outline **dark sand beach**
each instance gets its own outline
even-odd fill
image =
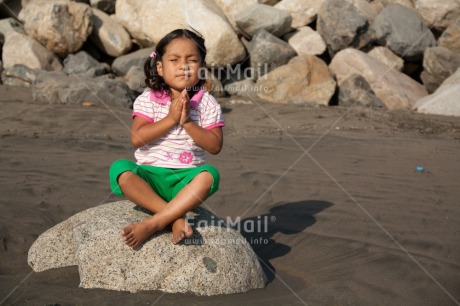
[[[208,162],[217,166],[221,173],[221,188],[204,206],[223,218],[255,219],[266,216],[268,233],[243,232],[259,257],[270,281],[265,288],[238,294],[201,297],[190,294],[171,294],[158,291],[146,291],[135,293],[79,288],[78,267],[68,267],[36,273],[27,265],[27,251],[37,237],[49,228],[83,210],[120,199],[110,193],[107,168],[118,158],[133,158],[134,150],[129,143],[130,109],[99,106],[37,104],[33,102],[31,89],[0,86],[0,156],[1,164],[0,185],[0,304],[9,305],[355,305],[459,305],[460,295],[460,118],[422,115],[404,111],[394,112],[358,108],[322,107],[260,103],[244,104],[235,99],[221,99],[226,121],[224,150],[217,156],[208,156]]]

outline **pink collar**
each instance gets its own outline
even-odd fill
[[[156,102],[160,104],[165,105],[171,100],[169,95],[168,95],[166,91],[164,91],[160,93],[152,91],[151,90],[150,96],[150,100]],[[204,94],[204,92],[203,88],[199,88],[201,89],[191,98],[190,103],[190,107],[193,109],[197,109],[200,102]]]

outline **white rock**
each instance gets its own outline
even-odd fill
[[[92,31],[91,22],[92,11],[90,6],[81,3],[69,2],[61,0],[55,0],[51,1],[38,1],[30,3],[20,12],[19,19],[24,22],[24,26],[27,33],[41,43],[48,49],[62,58],[64,58],[69,54],[78,51],[86,40]]]
[[[75,215],[45,232],[36,240],[29,250],[28,263],[37,272],[59,267],[78,265],[80,276],[80,286],[84,288],[102,288],[135,292],[141,290],[159,290],[167,292],[192,292],[199,295],[210,295],[242,292],[265,286],[266,278],[261,268],[257,257],[244,237],[235,230],[219,225],[218,218],[201,208],[189,214],[192,222],[195,226],[193,236],[187,240],[187,244],[172,245],[170,232],[160,232],[155,234],[136,251],[126,246],[120,234],[120,229],[128,224],[142,220],[150,215],[139,209],[129,201],[119,201],[92,208]]]
[[[367,54],[387,65],[389,67],[393,68],[397,70],[402,71],[404,66],[404,62],[402,58],[401,58],[395,54],[389,49],[385,47],[381,47],[379,46],[374,48],[370,51]]]
[[[232,26],[236,29],[235,17],[234,16],[247,7],[258,2],[257,0],[213,0],[222,10],[224,12]]]
[[[57,57],[38,42],[32,38],[24,34],[14,31],[8,31],[5,38],[5,43],[3,47],[2,58],[4,67],[7,68],[12,67],[17,64],[21,64],[29,68],[53,71],[62,70],[63,66]]]
[[[144,47],[148,47],[158,43],[160,39],[173,30],[180,28],[188,28],[192,27],[201,33],[205,39],[208,52],[207,57],[207,63],[222,66],[239,62],[245,58],[246,54],[244,47],[228,21],[224,13],[212,1],[200,0],[191,1],[185,0],[159,1],[155,0],[118,0],[116,4],[116,17],[134,38]]]
[[[349,48],[341,51],[334,57],[329,67],[335,75],[340,86],[341,82],[348,78],[351,74],[355,73],[364,77],[369,84],[376,95],[389,109],[405,109],[412,108],[416,101],[427,95],[427,91],[423,86],[404,74],[387,66],[378,60],[361,51]]]
[[[455,83],[452,78],[451,80],[447,79],[445,83],[440,87],[432,94],[419,100],[415,105],[414,109],[421,113],[433,114],[435,115],[458,116],[460,117],[460,104],[458,98],[460,95],[460,68],[454,77],[456,78]]]
[[[287,41],[294,49],[298,55],[310,55],[308,54],[318,55],[322,54],[326,49],[326,45],[320,34],[315,31],[307,26],[298,28],[296,32],[288,33],[282,38]]]
[[[415,8],[429,28],[435,28],[439,30],[444,30],[460,16],[460,0],[415,0]]]
[[[283,0],[275,5],[273,6],[276,8],[285,11],[291,14],[292,18],[292,28],[299,28],[309,24],[315,20],[317,16],[318,11],[322,4],[326,0]]]
[[[131,49],[132,45],[131,38],[127,30],[104,12],[95,8],[93,8],[92,24],[93,28],[90,38],[100,50],[109,55],[115,57],[117,57],[127,53]]]

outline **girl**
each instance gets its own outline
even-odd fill
[[[176,29],[162,38],[144,65],[147,88],[135,101],[133,107],[133,121],[131,129],[131,141],[136,150],[135,155],[137,163],[126,160],[119,160],[113,163],[110,169],[110,181],[112,190],[115,194],[122,195],[134,203],[156,214],[138,223],[133,223],[120,230],[127,245],[133,248],[139,245],[155,232],[162,230],[168,225],[172,224],[173,243],[176,244],[183,239],[192,235],[192,230],[183,217],[186,213],[200,205],[208,197],[217,191],[219,183],[219,173],[213,166],[205,164],[204,150],[216,155],[220,152],[223,144],[222,128],[224,124],[220,106],[212,96],[202,88],[205,80],[200,74],[205,68],[206,49],[203,38],[191,31],[184,29]]]

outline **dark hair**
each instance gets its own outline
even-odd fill
[[[165,36],[160,40],[155,49],[156,56],[147,58],[144,65],[145,79],[146,86],[155,91],[161,92],[165,91],[171,94],[169,85],[165,83],[163,77],[158,74],[156,63],[161,60],[163,55],[165,54],[167,46],[174,40],[180,38],[185,38],[193,40],[196,43],[202,64],[205,60],[207,51],[206,50],[204,38],[196,31],[191,31],[187,29],[176,29]],[[191,97],[207,80],[200,78],[199,82],[188,92]]]

